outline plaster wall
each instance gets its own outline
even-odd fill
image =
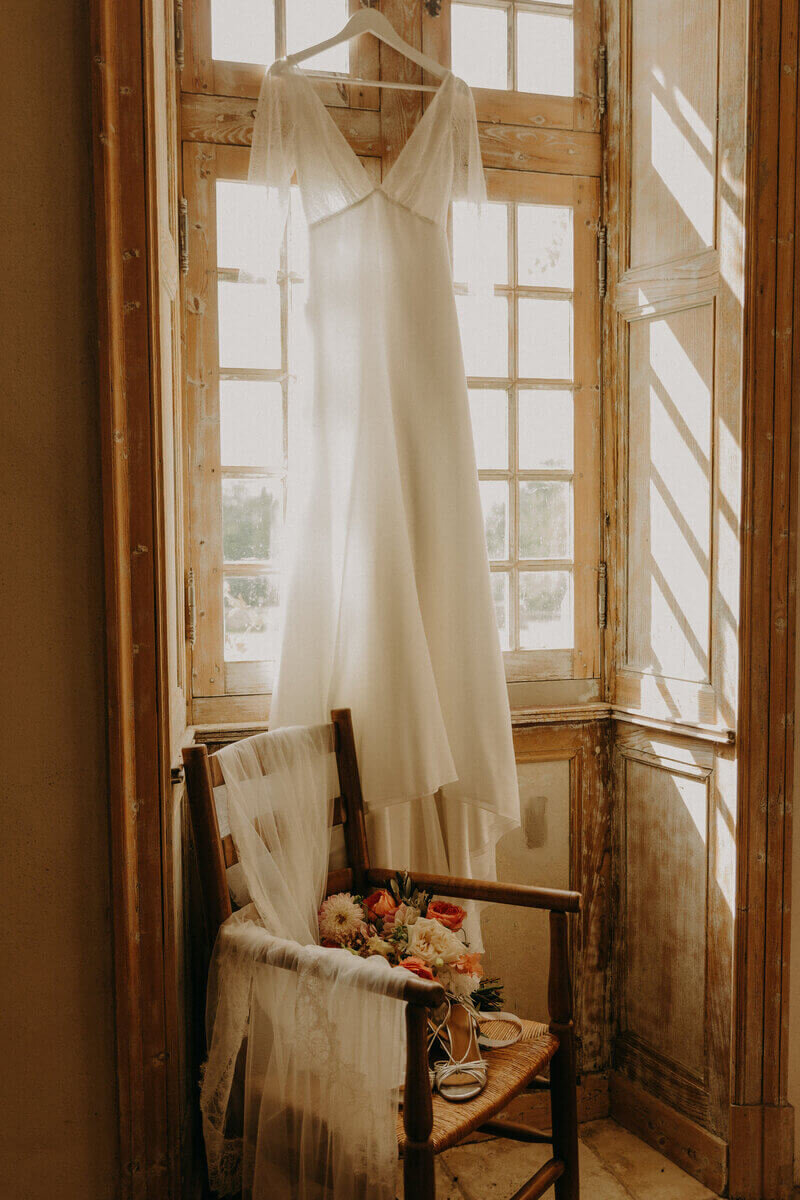
[[[0,201],[0,558],[1,767],[0,908],[0,1007],[0,1156],[3,1194],[26,1200],[110,1200],[117,1192],[118,1170],[108,843],[104,660],[102,525],[99,448],[91,159],[90,57],[88,6],[80,0],[5,0],[0,7],[0,110],[4,115]]]

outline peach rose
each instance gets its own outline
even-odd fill
[[[419,977],[425,979],[434,980],[434,974],[429,965],[420,958],[412,956],[402,960],[401,965]]]
[[[466,915],[465,910],[461,907],[442,900],[435,900],[428,903],[427,914],[428,919],[434,919],[453,932],[460,930]]]
[[[379,889],[366,898],[363,903],[365,907],[373,917],[383,917],[396,911],[397,905],[389,893],[386,889]]]
[[[453,965],[454,969],[461,974],[467,974],[476,975],[481,978],[483,971],[480,959],[480,954],[476,952],[469,952],[460,956]]]

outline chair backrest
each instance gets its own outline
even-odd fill
[[[200,900],[205,926],[204,932],[205,950],[209,952],[220,926],[231,913],[232,907],[227,870],[239,861],[232,838],[229,834],[221,836],[214,790],[225,783],[215,753],[209,754],[206,744],[198,743],[183,749],[188,804],[199,879]],[[338,709],[331,713],[331,748],[335,753],[339,783],[339,795],[334,803],[333,824],[343,826],[347,868],[329,873],[327,892],[355,889],[361,892],[365,871],[369,868],[363,799],[350,709]]]

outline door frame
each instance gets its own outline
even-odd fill
[[[168,690],[164,662],[166,565],[158,467],[162,451],[152,380],[152,278],[158,241],[152,237],[147,136],[156,118],[146,84],[154,68],[148,0],[92,0],[93,141],[98,292],[106,603],[106,646],[118,1086],[120,1122],[121,1197],[167,1198],[180,1195],[179,1141],[170,1099],[178,1085],[179,1060],[168,1016],[170,953],[162,930],[169,928],[164,816],[170,796]],[[796,545],[800,384],[800,326],[798,240],[793,237],[796,214],[798,0],[749,0],[748,134],[744,301],[743,495],[737,860],[730,1173],[730,1195],[745,1200],[783,1200],[791,1183],[793,1113],[786,1099],[788,1037],[791,814],[794,738]]]
[[[175,1116],[181,1063],[170,975],[174,970],[167,853],[167,820],[171,795],[166,593],[169,583],[160,471],[164,450],[154,375],[154,308],[151,284],[158,264],[158,235],[153,226],[155,181],[148,157],[156,121],[150,88],[157,67],[152,36],[152,0],[91,0],[93,142],[104,551],[110,827],[120,1179],[116,1188],[121,1200],[163,1200],[180,1196],[181,1136]]]
[[[792,1194],[794,1112],[787,1101],[792,814],[796,664],[795,654],[800,378],[800,247],[797,240],[798,0],[751,0],[748,55],[743,378],[743,500],[741,570],[738,800],[730,1144],[730,1196],[744,1200],[780,1200]]]

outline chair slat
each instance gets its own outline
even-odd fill
[[[224,782],[222,771],[216,758],[216,754],[211,754],[209,758],[211,769],[212,786],[216,787],[223,786]],[[322,727],[314,727],[317,728],[324,728],[327,738],[324,748],[327,752],[334,753],[336,746],[336,730],[334,724],[329,724]],[[291,757],[288,765],[291,765]]]
[[[200,743],[184,750],[189,800],[193,823],[199,827],[198,857],[205,895],[211,897],[212,940],[218,926],[230,912],[226,870],[238,864],[239,858],[232,836],[220,834],[214,790],[224,786],[224,777],[216,752],[209,754],[205,745]],[[343,794],[333,800],[332,826],[344,825],[348,851],[354,852],[357,866],[368,865],[359,774],[349,710],[339,710],[332,714],[333,723],[324,727],[328,735],[327,749],[336,755],[339,784]],[[353,873],[350,869],[347,878],[332,890],[342,890],[353,886]],[[349,809],[354,813],[356,826],[348,840],[347,818]],[[340,871],[331,873],[330,879],[345,873]],[[227,898],[228,908],[226,914],[223,897]]]

